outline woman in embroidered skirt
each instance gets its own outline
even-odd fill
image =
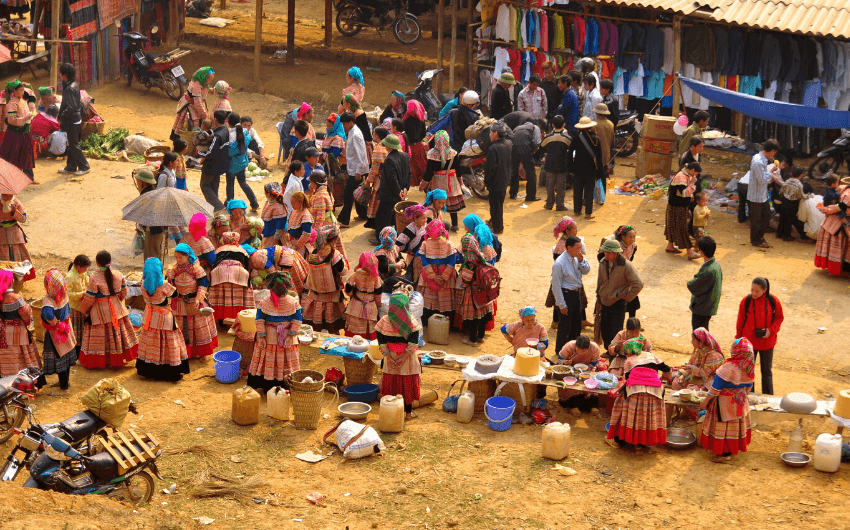
[[[313,218],[309,208],[309,200],[305,193],[298,191],[293,194],[291,199],[292,211],[289,215],[287,232],[288,238],[288,246],[294,250],[302,256],[306,255],[308,251],[307,247],[313,230]]]
[[[381,300],[381,289],[383,283],[378,272],[378,259],[372,252],[366,251],[360,255],[359,262],[346,282],[345,291],[350,298],[345,310],[345,336],[353,336],[357,335],[370,340],[375,339],[375,326],[378,320],[378,306]]]
[[[287,374],[300,369],[299,348],[296,336],[300,328],[302,320],[301,307],[293,290],[293,284],[288,274],[284,272],[271,273],[268,280],[270,295],[257,303],[256,325],[257,331],[247,384],[256,390],[267,393],[275,386],[287,387],[283,380]]]
[[[240,311],[255,308],[254,294],[249,282],[249,254],[238,244],[239,234],[232,232],[226,232],[222,237],[223,245],[216,250],[216,262],[210,275],[210,287],[208,293],[209,304],[213,307],[216,320],[220,321],[227,318],[237,318]]]
[[[2,292],[2,318],[0,324],[2,331],[0,338],[0,376],[9,376],[29,367],[43,367],[35,342],[27,328],[32,319],[32,310],[28,303],[19,294],[12,292],[13,275],[10,271],[0,270],[0,292]],[[36,384],[39,388],[44,385],[44,376],[40,376]]]
[[[435,146],[426,153],[427,163],[420,185],[421,189],[441,190],[445,191],[447,197],[446,208],[451,218],[451,230],[454,232],[458,231],[458,212],[466,207],[460,182],[457,177],[456,172],[457,165],[455,163],[457,152],[451,148],[448,133],[444,130],[439,130],[434,137]]]
[[[587,254],[583,236],[578,236],[578,231],[577,224],[574,219],[568,216],[563,216],[553,229],[553,234],[556,241],[552,251],[554,260],[556,260],[562,253],[566,251],[566,240],[570,237],[578,237],[582,243],[582,255]],[[553,307],[553,316],[551,328],[557,330],[558,326],[560,311],[555,305],[555,301],[550,282],[548,295],[545,303],[546,307]],[[588,301],[583,285],[579,293],[580,297],[582,317],[582,324],[585,328],[590,325],[586,318],[586,309]]]
[[[44,280],[46,295],[42,301],[41,320],[45,331],[43,353],[43,375],[58,374],[60,391],[50,395],[67,395],[69,391],[69,381],[70,367],[76,364],[78,356],[76,338],[70,324],[71,309],[69,304],[68,291],[64,276],[57,268],[52,268],[45,272]]]
[[[22,261],[32,261],[26,245],[26,237],[20,223],[24,223],[27,218],[26,210],[16,196],[2,194],[2,208],[0,208],[0,260],[17,262]],[[24,281],[35,278],[35,269],[24,277]]]
[[[478,269],[482,266],[487,265],[487,261],[479,249],[478,242],[472,235],[466,234],[461,240],[461,253],[463,261],[456,283],[454,308],[460,314],[463,328],[468,332],[468,336],[463,339],[463,344],[483,343],[487,324],[492,319],[494,302],[492,301],[480,307],[474,302],[472,294],[472,284]]]
[[[166,275],[167,281],[176,288],[176,293],[171,301],[171,311],[186,347],[188,358],[204,358],[213,354],[218,345],[218,338],[214,317],[206,301],[207,292],[210,284],[209,277],[189,245],[181,243],[176,248],[174,254],[176,263],[168,268]]]
[[[839,203],[818,208],[827,215],[819,230],[815,252],[815,266],[828,271],[832,275],[839,276],[850,272],[850,224],[847,223],[846,212],[850,207],[850,186],[846,186],[841,190]]]
[[[90,277],[86,293],[81,300],[80,312],[87,316],[83,334],[83,339],[79,361],[87,369],[111,367],[122,367],[125,362],[134,360],[137,356],[138,340],[128,315],[128,311],[123,302],[127,294],[127,288],[124,276],[111,268],[111,254],[106,251],[101,251],[95,256],[98,269]]]
[[[406,292],[400,291],[393,294],[390,300],[388,314],[382,317],[376,326],[379,348],[384,357],[383,372],[380,391],[382,395],[402,395],[407,420],[418,416],[412,411],[412,403],[420,398],[420,375],[422,370],[418,353],[418,347],[422,326],[409,312],[410,297]]]
[[[304,323],[312,325],[315,330],[327,329],[335,335],[344,325],[343,314],[345,304],[342,290],[344,286],[342,278],[348,271],[347,263],[343,255],[334,248],[333,240],[339,237],[339,230],[334,224],[328,224],[315,233],[314,249],[307,257],[308,273],[302,300]]]
[[[498,262],[501,256],[501,245],[497,237],[492,232],[489,227],[480,217],[475,214],[470,214],[463,218],[463,222],[468,234],[477,240],[480,251],[485,258],[488,264],[493,265]]]
[[[68,292],[69,304],[71,309],[70,324],[75,336],[76,350],[76,355],[78,358],[83,340],[83,333],[85,316],[81,311],[81,305],[82,299],[88,289],[89,278],[87,271],[91,264],[90,259],[85,255],[79,254],[69,266],[65,279]]]
[[[339,165],[345,164],[345,160],[342,155],[347,137],[338,113],[331,113],[328,118],[326,124],[327,133],[325,138],[322,142],[322,150],[326,155],[326,159],[330,156],[334,157]]]
[[[449,241],[449,237],[443,222],[435,219],[427,225],[427,237],[420,246],[417,255],[423,267],[419,277],[417,289],[423,296],[423,309],[422,323],[427,326],[428,319],[433,315],[438,313],[447,316],[451,322],[453,307],[453,298],[454,290],[457,280],[457,272],[455,267],[458,262],[458,256],[456,251]]]
[[[310,183],[309,188],[310,194],[309,203],[310,211],[313,221],[313,231],[318,232],[322,227],[331,225],[338,227],[334,214],[334,200],[327,187],[327,176],[325,172],[321,170],[314,170],[310,176]],[[335,238],[333,241],[334,248],[345,257],[347,257],[343,243],[341,238]]]
[[[205,99],[208,93],[209,87],[214,78],[214,70],[210,67],[202,67],[196,71],[189,83],[186,93],[182,95],[178,103],[176,119],[172,129],[172,139],[178,136],[177,132],[183,130],[193,130],[200,127],[202,121],[209,117]]]
[[[225,80],[220,80],[213,86],[213,91],[217,98],[212,109],[212,113],[218,110],[224,110],[230,114],[232,111],[232,107],[229,98],[232,88]]]
[[[699,441],[702,447],[713,453],[715,462],[722,462],[731,460],[732,455],[745,451],[751,440],[751,426],[747,394],[754,385],[754,359],[753,348],[748,339],[742,337],[733,341],[731,358],[724,361],[722,365],[718,368],[710,385],[708,398],[702,401],[700,408],[706,412]]]
[[[520,320],[509,324],[505,324],[501,327],[501,331],[506,340],[512,345],[515,354],[519,348],[530,347],[526,342],[530,339],[537,340],[538,344],[535,347],[541,351],[541,357],[549,344],[549,339],[547,330],[542,324],[536,321],[536,308],[532,306],[527,306],[519,311]]]
[[[24,96],[26,85],[16,78],[8,83],[5,90],[6,105],[5,110],[5,122],[7,126],[6,132],[0,144],[0,157],[23,171],[35,184],[33,169],[35,164],[32,137],[30,133],[30,123],[33,117],[37,115],[37,111],[31,110]]]
[[[403,275],[405,267],[405,259],[401,254],[395,242],[397,235],[396,229],[392,226],[388,226],[383,228],[379,235],[380,244],[376,247],[373,252],[378,261],[378,271],[382,280],[386,280],[389,276],[399,276]]]
[[[378,195],[380,187],[380,169],[388,153],[388,149],[381,142],[386,138],[389,133],[385,127],[376,127],[373,132],[372,137],[371,165],[369,174],[367,177],[366,182],[372,189],[369,202],[367,208],[367,221],[365,225],[366,228],[374,228],[379,204]]]
[[[673,177],[668,191],[669,195],[666,217],[665,237],[669,241],[665,252],[679,254],[683,249],[687,251],[687,257],[692,260],[699,259],[699,255],[693,251],[688,228],[690,213],[688,206],[692,202],[698,175],[701,171],[701,165],[696,162],[690,162]]]
[[[175,321],[175,317],[170,306],[170,301],[177,293],[176,288],[171,284],[164,281],[161,261],[157,258],[147,258],[144,265],[142,288],[142,295],[146,304],[136,364],[137,374],[141,377],[154,380],[175,382],[180,380],[190,371],[186,346],[183,336]]]
[[[422,266],[421,262],[417,257],[417,252],[425,237],[428,220],[426,206],[419,204],[415,204],[405,208],[403,213],[409,223],[396,238],[396,245],[400,253],[405,256],[406,268],[410,277],[414,282],[418,282],[419,276]]]
[[[711,387],[715,372],[724,361],[724,356],[718,343],[712,335],[704,328],[700,327],[692,332],[692,342],[694,350],[688,363],[675,369],[672,379],[672,388],[677,391],[686,388],[697,390],[705,390]]]
[[[635,317],[627,319],[626,324],[626,329],[617,333],[609,346],[608,351],[610,362],[609,372],[619,377],[623,376],[627,355],[623,348],[626,341],[633,339],[640,341],[642,345],[642,351],[651,352],[652,348],[651,342],[641,334],[641,325],[640,320]]]
[[[411,99],[407,103],[407,111],[403,117],[404,130],[409,142],[408,147],[410,155],[411,171],[411,187],[418,186],[425,172],[427,163],[426,152],[426,144],[422,142],[426,135],[426,125],[425,127],[426,114],[424,106],[419,101]]]
[[[633,444],[640,450],[652,445],[666,444],[666,416],[663,398],[665,390],[657,371],[669,372],[670,368],[651,353],[641,351],[642,343],[635,339],[631,339],[624,345],[624,349],[629,356],[625,368],[625,385],[620,388],[614,402],[607,439],[614,440],[621,448],[627,444]]]
[[[193,215],[190,221],[187,234],[182,237],[179,243],[188,245],[198,259],[200,265],[208,275],[216,258],[215,249],[212,242],[207,236],[207,216],[200,212]]]
[[[283,199],[283,194],[280,183],[276,182],[272,182],[265,185],[264,190],[267,199],[261,214],[261,218],[264,222],[263,235],[263,247],[269,247],[281,244],[286,241],[285,237],[287,218],[287,211]]]
[[[617,228],[613,234],[602,239],[601,245],[610,240],[616,241],[622,249],[623,256],[630,261],[633,261],[637,250],[636,239],[636,230],[630,225],[622,225]],[[639,298],[637,296],[632,300],[627,302],[626,306],[628,317],[635,317],[637,310],[641,308]],[[597,259],[601,262],[604,257],[604,252],[600,251],[597,255]]]

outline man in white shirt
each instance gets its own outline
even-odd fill
[[[595,108],[597,104],[602,102],[603,98],[597,86],[597,81],[595,76],[591,74],[587,74],[584,78],[584,88],[586,93],[586,97],[582,111],[582,117],[587,117],[593,120],[596,118]]]
[[[537,118],[543,120],[547,119],[548,105],[548,101],[546,93],[540,86],[542,81],[538,75],[534,73],[530,78],[526,87],[521,90],[518,96],[518,110],[528,112]]]
[[[358,216],[366,219],[366,207],[356,204],[354,200],[354,192],[363,178],[369,171],[369,161],[367,156],[366,145],[362,133],[359,128],[355,126],[355,118],[351,112],[343,112],[340,118],[347,137],[344,153],[346,160],[346,166],[348,177],[344,193],[344,205],[338,217],[338,221],[341,227],[346,228],[350,225],[352,205]]]
[[[767,166],[779,150],[779,145],[776,140],[770,139],[763,144],[762,151],[753,156],[748,174],[749,183],[746,197],[750,214],[750,240],[752,245],[761,248],[770,248],[764,238],[764,234],[767,230],[771,214],[770,207],[768,186],[771,181],[777,178],[767,170]]]

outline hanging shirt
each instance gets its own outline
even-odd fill
[[[608,46],[606,49],[604,54],[610,56],[614,56],[617,52],[619,44],[619,30],[617,26],[611,21],[607,21],[609,37],[608,42]]]
[[[639,64],[636,70],[632,71],[628,86],[628,94],[631,96],[635,96],[639,97],[644,95],[644,85],[643,81],[644,75],[644,71],[643,66]]]
[[[504,71],[509,70],[509,63],[510,59],[509,52],[506,48],[502,47],[496,47],[494,51],[495,61],[495,69],[493,75],[493,77],[498,79]]]
[[[822,93],[822,88],[820,80],[815,79],[815,80],[806,82],[803,98],[803,105],[809,107],[817,107],[819,99]]]
[[[708,84],[712,84],[713,80],[711,72],[705,71],[702,72],[700,80],[704,83]],[[709,99],[704,97],[700,97],[700,100],[697,106],[698,109],[703,110],[708,110],[710,103]],[[759,87],[761,86],[759,81]]]
[[[520,47],[526,47],[528,42],[528,10],[522,10],[519,24],[518,38],[517,42]]]
[[[513,7],[509,7],[509,42],[517,42],[518,13],[518,9]]]
[[[549,50],[549,18],[547,13],[541,10],[540,15],[540,46],[542,50],[548,52]]]
[[[506,4],[502,4],[498,7],[495,28],[496,26],[496,32],[495,39],[499,40],[510,41],[510,14],[511,8]],[[482,21],[485,20],[482,15]]]
[[[563,17],[559,14],[553,14],[551,18],[554,26],[554,30],[553,49],[557,50],[564,49],[566,46],[565,42],[564,25],[564,21]]]
[[[682,97],[686,106],[693,108],[693,90],[683,83],[681,85]],[[695,79],[695,66],[690,63],[682,63],[682,76],[692,79]]]
[[[516,79],[520,79],[522,75],[522,55],[520,51],[512,49],[509,49],[508,51],[510,59],[509,64],[511,71],[515,78]]]
[[[491,24],[490,26],[478,28],[475,33],[477,38],[479,39],[476,55],[479,62],[487,61],[491,59],[491,43],[485,41],[493,40],[493,35],[495,32],[495,27]]]
[[[775,99],[778,86],[778,81],[774,80],[770,82],[768,87],[764,89],[763,98],[772,100]]]
[[[614,88],[614,95],[624,95],[625,93],[624,79],[623,72],[622,68],[618,67],[617,68],[613,76]]]
[[[760,74],[755,76],[741,76],[740,81],[739,92],[749,95],[755,95],[758,89],[762,88],[761,79]]]
[[[586,25],[584,20],[579,17],[574,17],[573,22],[573,52],[581,52],[584,50],[584,46],[586,35]]]
[[[535,58],[533,53],[529,51],[522,52],[522,69],[521,84],[527,84],[529,79],[531,75],[531,67],[535,62]]]
[[[647,95],[646,93],[648,99],[659,99],[663,97],[664,75],[663,71],[659,70],[651,72],[648,78]]]
[[[663,37],[663,62],[661,70],[666,74],[669,75],[673,74],[674,61],[673,38],[673,29],[668,27],[669,28],[662,28],[661,30]]]

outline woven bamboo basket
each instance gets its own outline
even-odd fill
[[[397,231],[399,235],[410,222],[404,214],[404,209],[408,207],[413,205],[418,204],[417,201],[411,201],[401,201],[397,203],[394,207],[396,226]]]
[[[474,410],[475,414],[480,414],[484,412],[486,400],[494,396],[496,387],[497,386],[495,381],[491,379],[480,381],[468,381],[467,389],[475,395],[475,403]]]
[[[519,383],[508,383],[503,387],[499,393],[500,396],[508,397],[514,400],[518,411],[530,412],[531,408],[531,402],[536,399],[537,385],[535,384],[523,384],[525,396],[525,405],[523,405],[523,400],[519,388]]]
[[[94,133],[102,135],[106,132],[106,122],[84,122],[80,130],[80,140],[84,139]]]
[[[167,146],[152,146],[146,150],[144,155],[146,163],[161,163],[166,152],[171,151],[171,148]]]
[[[198,132],[199,131],[180,130],[177,134],[185,141],[187,142],[187,149],[186,154],[190,155],[194,154],[196,150],[194,144],[193,146],[193,141]]]
[[[306,392],[291,390],[291,401],[293,409],[293,418],[294,424],[297,429],[302,429],[315,430],[317,427],[321,418],[325,384],[318,391]],[[328,383],[327,387],[332,389],[336,397],[334,407],[339,397],[336,388]]]
[[[363,384],[371,384],[375,371],[376,364],[365,356],[362,360],[352,358],[344,357],[343,360],[346,382],[350,385]]]
[[[317,371],[311,370],[298,370],[287,374],[283,379],[291,391],[308,392],[313,392],[323,390],[325,382],[323,374]],[[315,382],[311,383],[301,383],[306,377],[309,377]]]
[[[252,359],[255,342],[242,339],[237,336],[233,340],[232,350],[237,352],[241,355],[240,368],[240,373],[244,373],[249,369]]]

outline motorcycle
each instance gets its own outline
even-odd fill
[[[850,129],[841,129],[841,136],[834,141],[832,146],[818,153],[816,158],[809,167],[808,172],[809,178],[820,180],[825,179],[828,175],[836,173],[847,160],[849,168],[850,166]]]
[[[621,118],[616,125],[614,138],[616,155],[620,157],[627,157],[634,153],[637,149],[639,141],[639,134],[636,127],[638,113],[633,113]]]
[[[356,36],[365,27],[374,27],[380,36],[380,30],[391,28],[396,38],[401,44],[413,45],[421,38],[421,28],[416,16],[408,11],[408,4],[406,0],[397,5],[385,4],[377,7],[361,3],[356,0],[335,0],[334,6],[337,11],[336,25],[341,34],[348,37]]]
[[[149,90],[154,87],[161,88],[172,100],[179,100],[186,90],[187,81],[183,67],[177,62],[180,58],[190,53],[190,51],[177,49],[164,54],[151,52],[145,53],[142,48],[143,43],[154,42],[138,32],[129,32],[120,36],[127,42],[123,52],[127,65],[127,87],[131,86],[134,78]],[[159,31],[155,25],[151,30],[154,35]]]
[[[27,416],[26,412],[29,408],[27,404],[27,399],[34,399],[35,389],[35,380],[40,376],[40,372],[34,368],[28,368],[15,375],[0,379],[0,443],[4,443],[9,440],[22,425]]]
[[[434,123],[439,119],[439,114],[445,104],[453,98],[453,95],[445,93],[438,96],[434,92],[432,84],[434,76],[441,72],[443,69],[435,69],[431,70],[427,70],[417,74],[418,82],[417,86],[411,91],[404,95],[407,102],[412,99],[421,102],[426,111],[426,116],[429,122]]]
[[[463,184],[472,191],[473,194],[482,199],[489,199],[489,193],[484,183],[484,164],[486,161],[486,154],[468,157],[461,157],[460,165],[470,170],[463,173],[462,178]]]

